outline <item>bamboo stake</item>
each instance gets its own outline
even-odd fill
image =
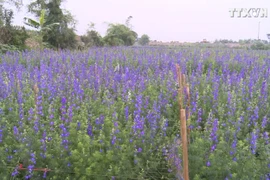
[[[182,108],[182,86],[183,88],[182,83],[182,78],[180,66],[177,64],[176,63],[177,75],[178,82],[179,88],[178,87],[179,100],[179,104],[181,110]]]
[[[182,76],[182,80],[181,84],[182,82],[182,87],[185,87],[186,85],[186,79],[185,74],[181,74]]]
[[[187,122],[186,116],[186,111],[183,107],[183,91],[185,87],[187,90],[188,97],[189,97],[189,87],[186,84],[185,75],[181,73],[180,65],[176,64],[177,74],[179,87],[178,91],[179,97],[179,101],[180,119],[180,126],[182,142],[183,158],[183,168],[184,180],[189,180],[188,160],[188,153],[187,134],[187,130],[186,125],[187,127],[186,120]],[[189,98],[188,99],[188,109],[189,109],[189,105],[190,101]],[[189,110],[188,111],[188,115],[187,116],[190,117],[189,114]]]
[[[182,140],[183,156],[183,164],[184,174],[183,172],[184,176],[184,180],[189,180],[189,176],[188,163],[188,152],[187,137],[186,120],[186,114],[185,109],[181,109],[181,134]]]

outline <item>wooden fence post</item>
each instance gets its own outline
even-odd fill
[[[187,105],[188,109],[187,113],[188,113],[187,117],[189,118],[190,117],[189,112],[190,114],[189,109],[190,98],[189,91],[189,87],[187,87],[186,82],[185,75],[181,73],[181,69],[179,65],[177,63],[176,65],[177,73],[177,77],[179,86],[178,90],[179,98],[179,102],[180,120],[180,127],[182,143],[183,157],[183,168],[184,180],[189,180],[188,160],[188,151],[187,132],[187,125],[186,120],[187,122],[186,113],[186,109],[184,106],[183,101],[185,96],[184,95],[184,88],[186,88],[188,97]]]

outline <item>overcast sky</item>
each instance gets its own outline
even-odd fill
[[[260,39],[267,39],[266,33],[270,33],[270,0],[181,0],[98,0],[94,1],[88,0],[65,0],[63,7],[70,11],[74,15],[78,22],[77,27],[77,34],[81,35],[85,33],[89,23],[93,21],[96,25],[96,30],[103,36],[105,35],[107,26],[105,22],[116,23],[124,23],[129,16],[134,16],[130,23],[132,24],[133,28],[140,36],[145,33],[149,35],[152,40],[169,41],[192,42],[200,41],[204,39],[211,41],[218,39],[230,39],[234,40],[245,39],[257,39],[260,32]],[[230,8],[268,8],[268,18],[232,18],[229,13]],[[15,15],[14,23],[21,24],[24,16],[28,16],[24,10]],[[25,5],[31,0],[24,0]],[[260,23],[260,31],[258,29]]]

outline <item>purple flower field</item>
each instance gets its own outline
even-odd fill
[[[270,180],[270,174],[270,75],[270,51],[255,51],[216,49],[203,49],[129,48],[99,48],[81,52],[56,52],[48,50],[17,53],[8,53],[0,57],[0,176],[4,179],[118,179],[181,179],[182,165],[182,153],[179,141],[180,135],[176,64],[180,65],[190,86],[191,106],[189,157],[189,179],[201,180],[218,179],[247,179]]]

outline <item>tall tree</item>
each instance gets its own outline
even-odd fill
[[[130,29],[130,28],[123,24],[109,24],[109,28],[107,29],[107,33],[105,37],[104,38],[106,45],[113,46],[122,46],[120,45],[130,46],[134,44],[137,39],[138,36],[136,32]]]
[[[23,0],[0,0],[0,5],[8,4],[16,7],[18,11],[19,9],[20,11],[20,9],[23,5]]]
[[[30,13],[31,11],[35,16],[40,17],[42,11],[42,7],[45,11],[46,21],[43,26],[47,26],[51,24],[58,23],[59,23],[59,26],[55,27],[55,26],[51,28],[50,32],[46,32],[43,37],[43,40],[56,48],[74,48],[76,43],[74,30],[76,23],[75,19],[73,17],[69,11],[62,9],[61,8],[61,4],[64,0],[35,0],[30,3],[28,7]]]
[[[28,12],[32,13],[34,16],[39,17],[41,16],[41,11],[45,9],[45,13],[46,19],[49,14],[50,14],[50,10],[48,9],[53,9],[53,7],[61,6],[61,4],[65,1],[63,0],[32,0],[30,4],[28,4]],[[73,15],[68,10],[64,9],[58,8],[58,13],[62,13],[66,22],[68,23],[69,27],[74,28],[75,28],[77,22]],[[56,14],[57,8],[54,10]],[[51,20],[48,20],[48,22],[51,22]]]
[[[22,5],[22,0],[0,0],[0,26],[3,26],[5,24],[4,19],[6,20],[10,20],[10,22],[5,22],[8,24],[12,23],[11,22],[12,17],[14,13],[13,12],[12,10],[8,9],[5,8],[5,5],[10,4],[8,5],[14,6],[18,9],[16,10],[20,10],[20,8],[21,8],[23,4]]]
[[[36,21],[30,18],[25,17],[24,19],[25,21],[24,23],[29,26],[33,27],[39,30],[38,38],[38,42],[41,48],[42,48],[48,44],[44,43],[43,42],[43,38],[46,33],[50,33],[48,32],[51,31],[54,26],[59,26],[60,23],[57,23],[45,24],[47,20],[46,19],[45,14],[45,10],[43,10],[42,9],[41,14],[39,18],[39,21]]]
[[[32,0],[30,4],[28,4],[27,9],[28,7],[28,12],[32,13],[35,17],[39,17],[41,16],[41,12],[42,10],[46,10],[47,12],[47,5],[49,2],[49,0]]]
[[[88,26],[90,27],[88,29],[86,35],[81,36],[82,43],[83,42],[86,46],[87,47],[100,47],[104,45],[104,44],[103,40],[101,36],[95,29],[95,24],[91,22]]]
[[[48,10],[48,14],[47,21],[45,24],[47,23],[51,24],[49,23],[59,22],[60,24],[58,28],[54,27],[53,30],[45,35],[45,41],[46,41],[55,47],[63,49],[66,48],[75,48],[76,41],[75,36],[76,36],[73,29],[68,27],[69,23],[69,19],[65,15],[62,10],[60,6],[62,1],[60,0],[50,0],[52,1],[47,4]]]
[[[12,25],[12,21],[14,17],[14,15],[13,10],[4,8],[1,4],[0,6],[0,52],[4,52],[8,50],[20,50],[25,49],[25,42],[28,37],[28,36],[24,27],[14,26]]]
[[[142,38],[139,38],[138,43],[141,45],[148,45],[150,41],[150,39],[148,35],[144,34],[140,37]]]
[[[1,4],[0,7],[0,26],[11,26],[12,21],[13,17],[14,14],[12,10],[4,8]]]

